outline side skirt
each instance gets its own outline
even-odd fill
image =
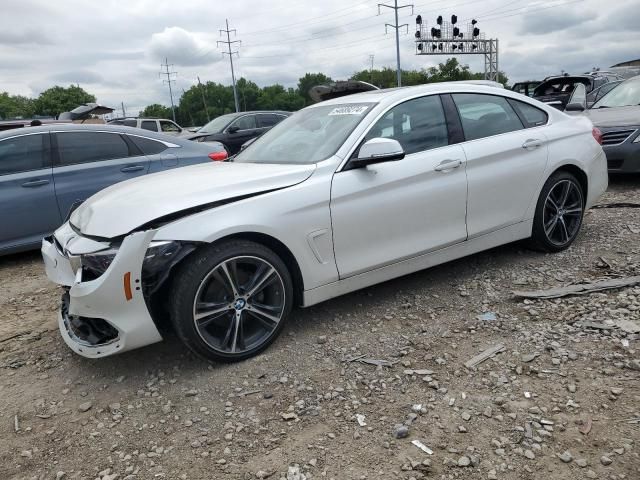
[[[531,237],[533,220],[531,219],[461,243],[419,256],[350,277],[319,287],[305,291],[303,295],[303,307],[308,307],[332,298],[412,273],[486,250],[505,244]]]

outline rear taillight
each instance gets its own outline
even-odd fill
[[[598,144],[602,145],[603,141],[603,138],[602,133],[597,127],[593,127],[592,132],[592,134],[594,138],[598,143]]]
[[[208,156],[211,160],[216,161],[223,161],[227,159],[228,155],[226,151],[223,151],[219,152],[214,152],[209,154]]]

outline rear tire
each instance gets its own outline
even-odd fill
[[[553,253],[564,250],[570,246],[578,236],[583,220],[585,204],[583,188],[574,175],[564,170],[553,174],[544,185],[537,203],[533,224],[532,236],[529,241],[530,246],[536,250]]]
[[[179,338],[196,354],[208,360],[223,362],[233,362],[243,360],[258,354],[270,345],[280,333],[291,311],[293,303],[293,286],[290,274],[283,261],[272,251],[261,244],[244,240],[232,240],[205,247],[193,253],[177,271],[173,281],[169,299],[171,321]]]

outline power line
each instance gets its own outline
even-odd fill
[[[227,18],[226,23],[226,29],[220,29],[220,35],[226,32],[227,41],[217,41],[217,46],[221,44],[226,44],[228,48],[228,52],[222,52],[223,56],[226,54],[229,55],[231,69],[234,98],[235,108],[236,112],[240,112],[236,84],[233,61],[233,56],[234,54],[238,55],[238,51],[232,51],[232,45],[238,43],[242,42],[239,40],[230,41],[230,33],[233,32],[235,37],[237,33],[235,29],[231,30],[229,28],[229,23]]]
[[[380,14],[381,7],[389,8],[394,10],[395,17],[395,21],[394,25],[386,23],[385,26],[385,32],[387,31],[387,27],[395,28],[396,46],[396,55],[397,67],[396,71],[397,75],[397,86],[400,87],[401,85],[401,69],[400,56],[399,33],[400,28],[406,27],[408,33],[408,24],[399,25],[398,13],[400,9],[406,8],[410,7],[412,12],[411,15],[413,15],[413,5],[406,5],[398,6],[397,0],[394,0],[394,4],[393,6],[385,4],[378,4],[378,14]]]
[[[169,88],[170,97],[172,113],[173,121],[176,122],[175,108],[173,98],[172,89],[171,85],[173,81],[175,84],[175,80],[172,80],[171,76],[177,76],[177,72],[168,70],[170,69],[168,68],[173,66],[173,64],[168,64],[168,60],[169,59],[165,58],[165,63],[161,64],[161,68],[164,67],[165,71],[159,72],[159,76],[166,75],[167,79],[162,82],[167,83]]]

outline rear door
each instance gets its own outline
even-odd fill
[[[548,147],[544,131],[548,118],[545,112],[523,102],[512,100],[496,95],[469,93],[451,94],[458,110],[465,138],[462,144],[467,160],[468,195],[467,212],[467,226],[469,239],[522,221],[536,193],[546,167]]]
[[[149,131],[158,132],[158,124],[156,120],[141,120],[140,123],[140,129],[144,129]]]
[[[53,172],[57,201],[61,217],[65,218],[74,204],[80,203],[107,186],[142,175],[146,174],[149,168],[149,159],[133,144],[127,141],[126,136],[116,132],[82,131],[65,131],[53,133],[54,154],[54,165]]]
[[[37,245],[42,238],[57,228],[62,222],[56,203],[50,156],[49,132],[45,133],[21,134],[0,140],[0,251],[20,246]]]

